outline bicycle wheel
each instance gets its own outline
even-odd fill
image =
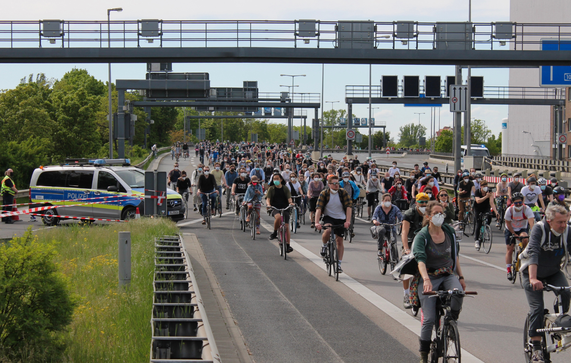
[[[245,216],[245,209],[241,207],[240,208],[239,214],[240,226],[242,231],[245,231],[246,227]]]
[[[291,215],[290,217],[292,225],[292,230],[295,235],[297,232],[298,214],[298,209],[297,207],[293,209],[292,217]]]
[[[336,249],[334,243],[335,243],[333,230],[331,232],[331,233],[333,237],[332,241],[330,238],[329,249],[329,255],[330,259],[329,261],[331,266],[332,272],[335,276],[337,269],[337,262],[335,258],[336,256],[335,251]]]
[[[393,244],[392,242],[390,248],[391,249],[390,254],[390,263],[391,271],[393,271],[395,267],[399,260],[399,255],[396,240]]]
[[[512,268],[512,278],[511,283],[514,284],[515,284],[519,270],[518,266],[519,262],[518,260],[518,256],[517,245],[516,247],[512,253],[511,262],[512,260],[512,265],[511,270]]]
[[[379,270],[382,275],[386,274],[387,267],[389,260],[390,256],[390,252],[388,251],[387,242],[388,241],[384,240],[383,245],[380,256],[376,256],[379,258],[378,259]]]
[[[207,204],[206,221],[207,229],[211,229],[211,207],[210,203]]]
[[[257,214],[255,210],[255,208],[254,207],[252,211],[250,214],[250,223],[251,233],[251,237],[254,241],[256,238],[256,230]]]
[[[457,326],[455,320],[450,320],[443,328],[443,362],[452,362],[459,363],[461,360],[460,339]]]
[[[337,248],[334,248],[333,251],[333,260],[335,275],[335,280],[338,281],[339,279],[339,267],[338,263],[339,259],[338,256],[338,252]]]
[[[217,207],[219,215],[219,217],[222,217],[222,212],[223,214],[222,207],[222,202],[221,198],[222,199],[220,195],[217,198]]]
[[[474,235],[475,231],[476,224],[475,221],[475,216],[473,211],[469,211],[466,217],[467,221],[466,222],[466,228],[469,230],[467,231],[470,235]]]
[[[284,260],[287,260],[287,252],[286,235],[286,231],[287,227],[285,226],[284,225],[282,229],[281,227],[281,232],[282,248],[283,252]]]
[[[487,254],[490,252],[492,244],[492,233],[491,228],[489,225],[485,224],[483,229],[482,244],[481,249]]]
[[[332,267],[330,253],[330,249],[328,245],[326,248],[326,254],[324,258],[325,263],[326,265],[328,276],[331,276],[332,271]]]

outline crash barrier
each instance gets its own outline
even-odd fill
[[[208,321],[190,261],[183,246],[181,235],[177,236],[164,236],[160,238],[155,238],[155,272],[153,284],[154,288],[154,295],[151,321],[152,335],[150,362],[221,362],[220,357]]]
[[[141,162],[137,164],[134,165],[135,167],[140,168],[146,164],[153,156],[153,152],[151,151],[149,155]],[[170,150],[170,147],[162,147],[157,149],[157,156],[162,152],[168,150]]]
[[[487,160],[487,162],[496,167],[500,166],[515,168],[520,168],[528,170],[556,171],[563,172],[571,172],[571,162],[567,161],[555,160],[549,159],[551,158],[541,159],[528,157],[506,156],[495,156],[492,158]]]

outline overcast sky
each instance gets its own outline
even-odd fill
[[[16,1],[3,1],[0,20],[32,20],[51,19],[74,20],[107,20],[107,8],[122,7],[124,12],[111,14],[113,20],[159,19],[168,20],[282,20],[315,19],[323,21],[353,20],[395,21],[400,20],[429,21],[468,21],[468,0],[436,0],[370,1],[362,0],[342,1],[338,0],[320,1],[313,0],[265,1],[254,0],[244,1],[181,1],[115,0],[111,1],[25,0],[21,3]],[[291,78],[280,77],[281,73],[306,74],[306,78],[296,78],[296,92],[321,93],[321,65],[287,64],[188,64],[173,64],[173,70],[181,72],[209,72],[212,87],[241,87],[244,80],[257,81],[261,92],[275,92],[288,90],[279,85],[291,84]],[[105,82],[108,77],[106,64],[0,64],[0,89],[14,88],[22,78],[32,73],[45,73],[48,78],[60,78],[73,67],[86,69],[97,78]],[[336,109],[345,108],[344,95],[346,85],[367,85],[369,80],[368,65],[325,65],[325,101],[342,101],[333,105]],[[418,122],[419,116],[414,112],[425,112],[420,117],[421,123],[429,129],[431,108],[373,105],[376,120],[387,121],[388,129],[397,141],[398,127],[411,122]],[[372,74],[373,84],[378,84],[382,75],[418,75],[423,79],[425,75],[454,75],[454,66],[393,66],[375,65]],[[472,21],[477,22],[492,22],[509,20],[509,0],[473,0],[472,5]],[[489,106],[473,105],[472,117],[485,120],[489,128],[497,135],[501,128],[501,120],[507,116],[507,106]],[[111,75],[114,83],[116,79],[145,79],[146,64],[115,64]],[[508,71],[504,69],[474,69],[472,75],[484,75],[484,84],[491,86],[504,86],[508,84]],[[440,109],[440,127],[451,125],[452,117],[447,104]],[[367,105],[353,107],[353,113],[358,117],[368,117]],[[332,109],[328,102],[324,109]]]

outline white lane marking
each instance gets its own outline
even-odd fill
[[[346,274],[342,273],[339,277],[339,281],[358,294],[382,311],[391,317],[409,330],[418,336],[420,335],[420,322],[399,308]],[[291,238],[290,243],[295,250],[311,261],[320,268],[326,272],[326,269],[322,258],[311,252],[304,247],[297,243]],[[462,348],[462,358],[464,362],[471,363],[482,363],[484,362]],[[262,220],[260,225],[270,232],[273,232],[273,226]]]
[[[183,227],[188,225],[195,224],[203,221],[201,220],[203,219],[198,219],[194,220],[186,222],[178,222],[177,225],[179,227]],[[223,216],[228,215],[233,213],[235,212],[227,212],[222,214]],[[213,217],[213,221],[217,220],[215,218],[217,217]]]
[[[489,263],[472,257],[467,256],[463,254],[459,254],[459,256],[473,261],[484,265],[490,267],[497,269],[501,271],[506,271],[506,268],[503,268]]]

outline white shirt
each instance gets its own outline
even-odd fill
[[[524,186],[521,191],[524,197],[524,201],[525,205],[536,204],[538,200],[538,197],[542,195],[542,192],[540,188],[536,185],[532,191],[529,186]]]
[[[289,182],[290,178],[290,176],[292,172],[291,170],[285,170],[284,172],[283,170],[281,174],[282,176],[286,182]]]
[[[326,205],[324,211],[324,216],[328,216],[335,219],[340,219],[345,220],[346,218],[345,212],[342,204],[340,200],[339,193],[330,193],[330,197],[329,201]]]
[[[399,174],[400,176],[400,171],[398,167],[391,167],[391,169],[390,167],[388,171],[390,176],[390,177],[394,177],[395,174]]]
[[[534,214],[529,206],[526,206],[524,203],[522,210],[518,212],[513,205],[509,207],[506,211],[504,220],[511,221],[512,227],[515,232],[519,231],[528,227],[528,218],[534,218]]]
[[[290,185],[290,184],[293,185],[294,188],[296,193],[299,195],[300,195],[300,191],[301,185],[297,179],[295,183],[289,182],[287,182],[287,186],[291,193],[292,189]]]

